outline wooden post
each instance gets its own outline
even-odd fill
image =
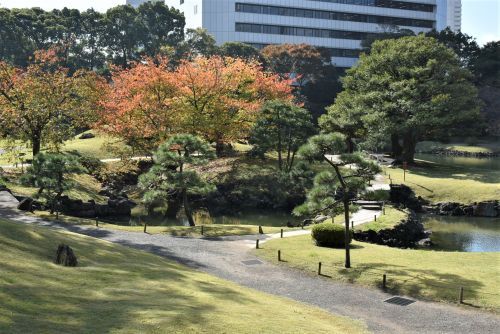
[[[281,238],[283,238],[283,229],[281,229],[280,235],[281,233]]]
[[[262,227],[263,226],[259,226],[259,234],[264,234]]]
[[[375,223],[377,221],[377,217],[375,213],[374,218]]]
[[[204,225],[201,225],[201,234],[203,237],[204,233]]]
[[[147,233],[147,224],[148,223],[144,222],[144,233]]]
[[[259,239],[257,239],[256,242],[256,249],[259,249]]]
[[[354,229],[354,222],[352,219],[351,224],[351,228]]]
[[[385,208],[385,204],[383,207],[383,215],[387,214],[386,213]]]
[[[382,286],[384,290],[387,288],[387,275],[385,274],[383,274],[383,277]]]
[[[318,275],[321,275],[322,264],[320,261],[318,264]]]
[[[97,227],[99,227],[99,224],[98,217],[95,218],[96,226]]]
[[[278,261],[281,262],[281,250],[278,250]]]
[[[303,231],[304,227],[304,223],[301,224],[301,228]]]
[[[462,304],[463,304],[463,298],[464,288],[462,287],[460,287],[459,298],[459,303]]]

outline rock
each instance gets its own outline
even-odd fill
[[[383,229],[377,232],[370,230],[362,232],[354,232],[354,240],[369,242],[387,246],[404,248],[415,247],[420,240],[427,237],[423,224],[419,221],[416,215],[412,212],[407,219],[402,221],[397,225],[390,229]]]
[[[95,135],[93,133],[87,132],[79,136],[79,139],[88,139],[95,138]]]
[[[487,202],[482,202],[475,204],[477,205],[472,206],[473,215],[475,216],[486,217],[497,217],[499,214],[498,206],[498,202],[496,201],[489,201]]]
[[[426,238],[419,240],[417,243],[418,246],[423,247],[428,247],[432,246],[432,242],[430,238]]]
[[[316,224],[322,223],[323,222],[329,219],[332,219],[330,218],[332,217],[323,215],[319,215],[317,216],[313,219],[313,223]]]
[[[34,200],[32,198],[28,197],[22,199],[17,206],[17,209],[22,211],[26,211],[30,212],[33,211],[33,204]]]
[[[78,263],[77,259],[73,251],[69,246],[64,244],[60,244],[57,249],[56,254],[55,263],[58,264],[69,267],[76,267]]]
[[[302,222],[302,226],[306,226],[310,225],[314,222],[313,219],[304,219]],[[292,226],[293,228],[293,225]]]
[[[390,201],[398,207],[405,207],[418,212],[422,211],[422,205],[423,201],[415,196],[414,192],[409,186],[404,185],[390,184]]]

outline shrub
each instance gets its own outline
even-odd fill
[[[389,190],[377,189],[378,190],[368,191],[362,195],[362,199],[369,201],[389,201],[390,197]]]
[[[330,222],[327,222],[315,225],[314,225],[312,229],[311,235],[317,246],[325,247],[340,248],[345,247],[345,227],[341,225],[335,224]],[[352,239],[352,233],[350,233],[349,242],[350,243]]]
[[[91,175],[98,175],[105,164],[98,159],[98,158],[86,156],[80,156],[78,159],[81,165],[86,168]]]

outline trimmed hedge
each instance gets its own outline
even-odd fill
[[[345,228],[343,225],[335,224],[330,222],[327,222],[315,225],[314,225],[312,229],[311,235],[317,246],[325,247],[340,248],[345,247]],[[351,243],[352,237],[352,232],[350,232],[349,244]]]

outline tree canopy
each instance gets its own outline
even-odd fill
[[[369,55],[362,55],[357,65],[348,71],[343,83],[345,89],[339,96],[334,106],[329,109],[329,116],[323,120],[323,124],[336,125],[340,131],[343,127],[347,135],[353,130],[344,123],[346,111],[354,116],[354,123],[361,121],[367,131],[367,139],[371,145],[380,145],[392,137],[392,152],[396,158],[413,163],[416,142],[425,138],[443,137],[457,131],[473,130],[480,118],[477,91],[471,81],[472,77],[469,71],[461,67],[460,61],[453,51],[432,38],[420,35],[418,36],[376,41]]]
[[[167,201],[172,198],[178,198],[182,201],[186,217],[191,226],[195,226],[191,207],[189,201],[189,197],[195,195],[202,195],[214,190],[214,186],[201,178],[193,168],[195,166],[206,164],[214,155],[208,144],[196,136],[185,134],[179,134],[172,137],[158,148],[154,157],[154,166],[145,174],[141,175],[139,182],[140,185],[145,191],[143,199],[145,203],[152,203],[158,200],[163,201]]]
[[[0,60],[0,132],[15,140],[20,140],[31,144],[34,156],[39,153],[43,143],[56,148],[73,135],[73,128],[79,125],[84,126],[91,118],[94,109],[98,103],[104,82],[94,73],[87,71],[79,71],[73,75],[69,75],[69,69],[60,66],[54,50],[36,52],[34,61],[25,70],[14,67]]]

